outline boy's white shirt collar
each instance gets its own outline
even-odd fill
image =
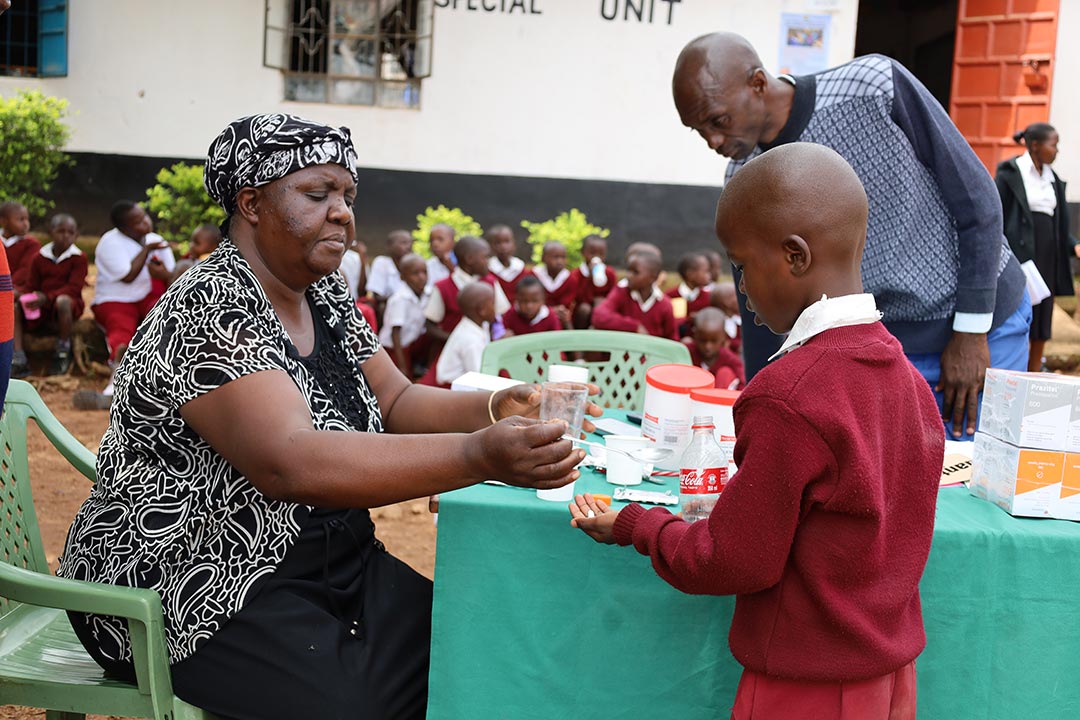
[[[514,255],[510,259],[509,265],[505,266],[500,262],[498,258],[493,256],[489,260],[489,270],[494,274],[503,280],[509,282],[513,281],[524,268],[524,261]]]
[[[476,323],[466,316],[463,315],[459,324],[465,324],[466,330],[473,329],[472,332],[478,332],[485,333],[490,339],[490,330],[489,323],[485,321],[481,324]]]
[[[742,323],[741,315],[725,316],[725,331],[729,338],[736,338]]]
[[[471,275],[459,266],[456,266],[451,274],[451,277],[455,285],[460,290],[470,283],[480,281],[483,276],[475,276]]]
[[[780,349],[769,358],[770,361],[800,346],[817,335],[829,329],[865,324],[871,324],[881,320],[883,314],[877,309],[873,294],[863,293],[829,298],[823,294],[821,299],[809,306],[800,314]]]
[[[23,236],[19,235],[15,235],[10,237],[7,237],[0,234],[0,241],[2,241],[5,247],[12,247],[16,243],[21,240]]]
[[[545,265],[541,264],[535,267],[533,271],[534,274],[545,288],[548,293],[553,292],[562,286],[570,276],[570,270],[564,267],[555,278],[550,277]]]
[[[678,289],[679,295],[688,302],[692,302],[696,300],[702,291],[702,287],[692,289],[684,282],[680,282]]]
[[[58,263],[70,257],[83,254],[81,250],[74,244],[70,245],[58,258],[53,255],[53,243],[50,242],[41,249],[40,253],[55,263]]]
[[[547,305],[542,305],[534,318],[529,321],[529,326],[535,326],[547,318],[551,312]],[[515,310],[520,312],[517,308],[517,304],[515,302]]]
[[[665,296],[663,293],[656,285],[653,285],[651,293],[645,298],[636,290],[629,291],[631,298],[635,300],[644,313],[649,312],[656,303]]]

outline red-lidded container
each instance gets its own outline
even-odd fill
[[[642,435],[654,442],[660,447],[670,448],[675,452],[667,459],[656,464],[660,468],[677,471],[683,450],[689,443],[691,435],[692,404],[691,391],[713,388],[714,376],[704,369],[690,365],[678,364],[664,364],[651,367],[646,372],[646,386],[643,412]]]

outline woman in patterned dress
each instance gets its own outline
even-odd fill
[[[206,168],[206,189],[227,210],[226,239],[208,259],[180,277],[141,325],[115,376],[116,394],[98,458],[98,483],[72,523],[59,574],[82,580],[156,589],[161,597],[176,695],[223,718],[423,718],[426,709],[431,583],[386,552],[377,538],[367,509],[465,486],[489,477],[528,487],[557,487],[573,480],[582,453],[560,438],[564,426],[534,420],[539,396],[532,385],[494,393],[453,393],[411,384],[398,370],[358,312],[336,268],[354,239],[355,155],[348,132],[287,115],[262,115],[235,120],[210,146]],[[133,679],[131,646],[124,621],[106,616],[71,613],[73,627],[91,655],[111,674]]]

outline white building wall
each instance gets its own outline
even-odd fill
[[[831,15],[830,66],[852,58],[858,0],[654,0],[653,23],[602,19],[601,0],[528,0],[536,14],[471,11],[481,0],[456,0],[456,6],[436,8],[433,75],[423,82],[421,111],[283,102],[282,73],[262,67],[263,0],[188,0],[184,2],[147,2],[143,0],[96,0],[69,3],[69,77],[45,80],[0,78],[0,95],[33,86],[71,101],[72,151],[159,157],[200,157],[225,123],[241,115],[270,111],[289,112],[352,128],[363,166],[387,169],[708,185],[721,181],[725,162],[707,151],[702,140],[681,126],[670,97],[671,70],[679,50],[693,37],[718,29],[743,33],[757,48],[766,67],[776,70],[781,12],[825,12]],[[609,11],[626,0],[606,0]]]
[[[1053,84],[1049,122],[1058,130],[1060,136],[1059,155],[1054,164],[1054,170],[1067,183],[1066,194],[1068,202],[1080,202],[1080,93],[1073,84],[1076,70],[1080,67],[1080,44],[1076,40],[1080,33],[1080,3],[1076,0],[1061,0],[1058,22],[1058,33],[1055,55]],[[1073,228],[1073,234],[1080,232],[1079,228]],[[1023,150],[1018,145],[1017,154]]]

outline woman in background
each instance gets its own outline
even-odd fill
[[[1035,122],[1013,136],[1016,143],[1025,145],[1027,152],[998,166],[995,179],[1003,205],[1004,233],[1014,254],[1021,263],[1032,261],[1052,294],[1033,307],[1028,370],[1036,373],[1042,369],[1045,344],[1051,335],[1054,295],[1074,295],[1069,257],[1080,255],[1076,240],[1070,236],[1065,197],[1065,184],[1051,168],[1058,152],[1059,135],[1052,125]]]

